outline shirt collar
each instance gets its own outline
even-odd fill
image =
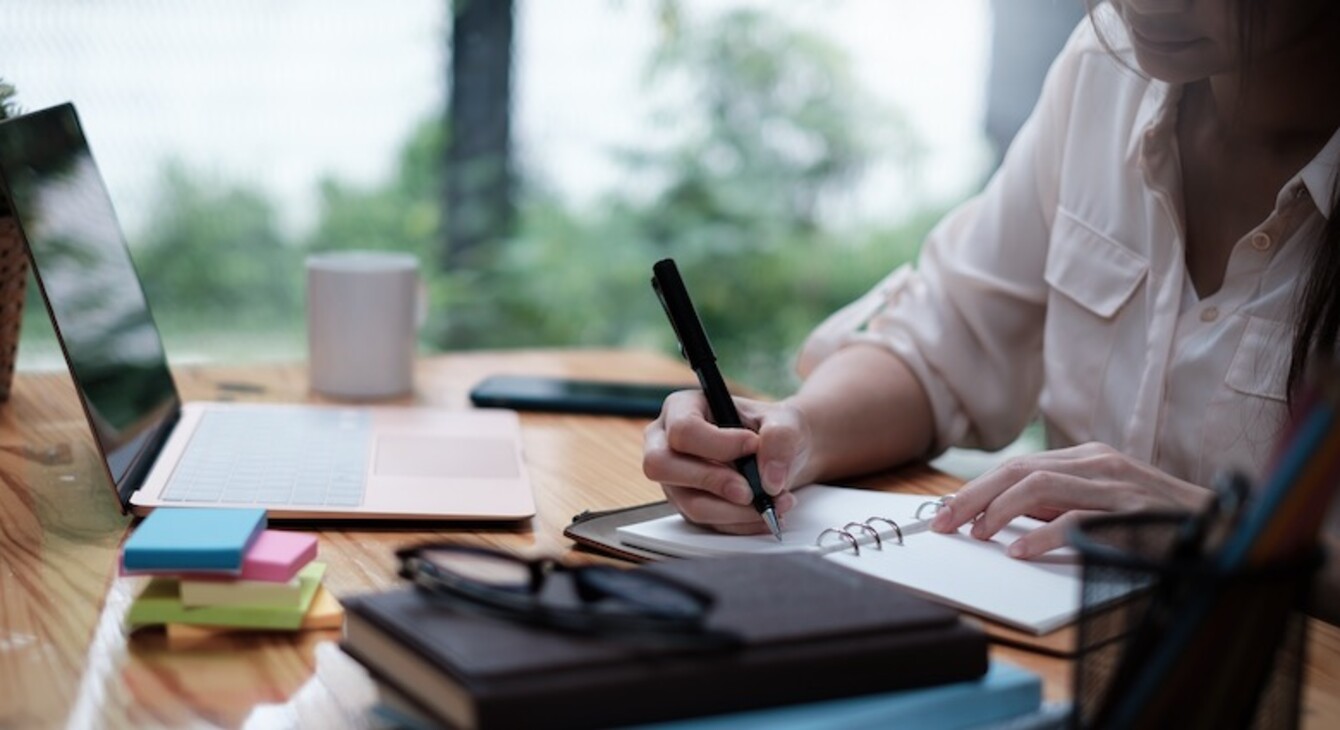
[[[1329,218],[1331,207],[1335,201],[1337,172],[1340,171],[1340,129],[1337,129],[1323,148],[1301,171],[1298,176],[1322,215]]]
[[[1168,179],[1168,175],[1175,174],[1176,126],[1178,106],[1183,87],[1148,78],[1146,90],[1142,97],[1132,128],[1135,132],[1128,152],[1145,175],[1146,182],[1153,187],[1159,187],[1155,181]],[[1176,195],[1180,191],[1172,191]]]
[[[1138,132],[1133,136],[1128,153],[1148,172],[1159,157],[1168,154],[1175,146],[1177,108],[1184,88],[1180,85],[1173,85],[1151,78],[1132,127]],[[1305,188],[1322,216],[1329,218],[1337,190],[1337,175],[1340,171],[1340,129],[1337,129],[1318,154],[1293,178],[1280,190],[1280,200],[1284,199],[1289,190],[1300,184]]]

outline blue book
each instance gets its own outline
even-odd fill
[[[159,507],[149,514],[127,540],[122,553],[123,567],[128,571],[193,571],[240,572],[246,552],[265,527],[267,513],[262,509],[192,508]]]
[[[977,727],[1022,717],[1038,712],[1042,705],[1042,682],[1036,674],[1000,661],[992,661],[988,671],[980,680],[736,713],[642,726],[642,730],[739,730],[743,728],[766,728],[770,730],[817,730],[838,727],[848,730],[866,728],[883,730],[892,727],[914,727],[920,730],[953,730]]]
[[[856,697],[640,726],[636,730],[731,730],[757,728],[792,730],[816,730],[907,727],[923,730],[956,730],[964,727],[991,730],[1063,730],[1069,717],[1070,705],[1043,705],[1040,678],[1034,673],[994,660],[985,676],[980,680]],[[377,681],[380,701],[372,710],[381,727],[391,730],[431,730],[440,726],[418,705],[386,682]]]

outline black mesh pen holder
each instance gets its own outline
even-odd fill
[[[1313,577],[1323,561],[1319,552],[1250,571],[1226,573],[1185,545],[1187,514],[1152,513],[1136,515],[1107,515],[1086,519],[1069,533],[1083,561],[1083,583],[1073,686],[1072,728],[1293,728],[1298,726],[1307,618],[1305,612]]]

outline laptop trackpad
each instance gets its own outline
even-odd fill
[[[373,469],[374,475],[393,477],[487,479],[515,479],[520,475],[516,443],[512,439],[489,437],[471,437],[409,434],[388,434],[377,437]]]

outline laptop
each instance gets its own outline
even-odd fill
[[[264,507],[272,519],[516,521],[535,515],[533,492],[522,455],[519,419],[513,411],[491,409],[452,411],[431,408],[182,402],[171,376],[161,340],[111,202],[71,103],[0,122],[0,178],[26,242],[34,271],[97,446],[123,511],[144,514],[158,506]]]

